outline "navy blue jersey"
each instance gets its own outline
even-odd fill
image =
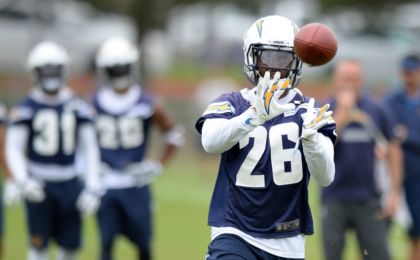
[[[98,135],[102,162],[113,169],[118,170],[124,170],[133,163],[141,162],[144,159],[147,149],[149,131],[154,111],[154,101],[152,97],[143,93],[137,97],[134,103],[123,111],[114,112],[109,108],[113,106],[105,101],[101,101],[101,92],[94,96],[93,104],[97,113],[96,124]],[[112,102],[118,102],[117,99]]]
[[[387,97],[387,103],[394,114],[398,124],[402,124],[406,128],[407,132],[406,138],[402,141],[402,147],[404,151],[404,174],[405,180],[420,182],[420,172],[419,174],[420,165],[420,98],[416,98],[416,99],[408,97],[403,91],[399,91]]]
[[[384,138],[389,141],[394,137],[393,131],[394,125],[392,118],[383,105],[370,97],[361,97],[357,103],[357,108],[367,114],[371,123],[366,125],[358,122],[351,122],[343,128],[335,145],[335,179],[333,183],[327,187],[323,188],[323,200],[327,201],[331,200],[352,201],[364,201],[369,198],[378,197],[379,193],[374,179],[375,153],[375,148],[378,138]],[[333,99],[331,104],[332,110],[336,106]]]
[[[210,207],[208,225],[216,227],[233,227],[255,237],[268,238],[278,238],[295,236],[299,234],[313,234],[313,223],[308,201],[308,186],[310,175],[304,156],[301,143],[298,150],[293,152],[296,143],[301,135],[303,122],[302,115],[307,111],[299,106],[294,110],[283,114],[266,122],[261,126],[256,127],[250,134],[230,149],[222,153],[219,170]],[[224,118],[229,119],[239,115],[251,106],[242,91],[225,94],[210,104],[206,111],[197,121],[196,128],[200,133],[205,119],[218,118]],[[320,132],[334,139],[335,124],[323,126]],[[296,94],[291,101],[298,105],[306,103],[309,99],[296,92]]]
[[[62,96],[59,101],[53,101],[45,100],[34,92],[12,109],[10,116],[10,125],[19,125],[27,127],[29,133],[27,147],[27,155],[29,160],[36,163],[47,164],[52,164],[65,166],[74,164],[76,145],[78,141],[78,133],[77,129],[84,123],[92,123],[93,111],[87,103],[68,92]]]

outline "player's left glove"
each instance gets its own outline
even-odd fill
[[[85,189],[80,194],[77,199],[76,204],[77,209],[85,215],[92,215],[96,213],[99,208],[100,204],[100,196],[99,194],[92,191]]]
[[[143,186],[148,184],[154,181],[157,177],[161,175],[163,171],[163,166],[159,161],[145,160],[138,165],[129,170],[129,172],[131,172],[135,178],[138,186]]]
[[[316,141],[316,135],[319,129],[328,124],[334,122],[332,116],[332,111],[327,111],[331,105],[327,104],[320,108],[314,108],[315,101],[312,97],[305,106],[307,110],[304,116],[304,120],[302,130],[302,134],[299,139],[303,139],[303,145],[306,142],[312,142]],[[297,141],[293,153],[295,153],[298,149],[300,141]]]
[[[3,198],[5,205],[10,206],[16,205],[22,201],[22,193],[20,188],[16,182],[11,179],[7,179],[4,184],[4,193]]]
[[[254,117],[249,118],[245,123],[256,126],[261,125],[265,122],[283,113],[294,109],[296,105],[291,103],[283,104],[278,102],[280,97],[286,90],[290,86],[290,82],[288,78],[284,79],[280,79],[281,75],[280,72],[276,72],[273,78],[274,79],[270,79],[270,72],[266,71],[264,77],[259,79],[259,82],[257,86],[257,92],[252,101],[251,100],[252,105],[255,110],[256,114]]]
[[[333,122],[332,115],[332,111],[328,111],[330,106],[328,103],[320,108],[314,108],[315,101],[312,97],[307,104],[307,110],[304,119],[301,138],[305,140],[309,140],[313,138],[320,128],[321,128],[329,123]]]

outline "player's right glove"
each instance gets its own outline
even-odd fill
[[[274,79],[270,79],[270,72],[266,71],[264,75],[265,76],[260,78],[257,87],[257,92],[253,99],[251,103],[256,112],[254,117],[249,118],[245,123],[256,126],[261,125],[265,122],[283,113],[294,109],[297,105],[290,103],[284,104],[278,103],[279,99],[284,92],[289,88],[290,82],[288,78],[280,79],[281,75],[280,72],[276,72],[273,78]]]
[[[84,189],[80,194],[77,199],[76,201],[76,205],[77,209],[85,215],[92,215],[96,213],[99,208],[100,204],[100,195],[97,193]]]
[[[143,186],[148,184],[154,181],[157,177],[161,175],[163,171],[163,166],[159,161],[145,160],[139,164],[127,170],[132,173],[136,180],[138,186]]]
[[[27,200],[31,202],[36,203],[42,202],[45,198],[45,194],[43,184],[38,181],[35,180],[31,178],[26,179],[21,185],[21,189],[22,193]]]
[[[4,187],[4,191],[3,200],[6,206],[11,206],[15,205],[21,202],[22,198],[21,190],[17,183],[13,180],[9,178],[5,180]]]

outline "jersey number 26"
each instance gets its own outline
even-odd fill
[[[300,151],[298,150],[294,153],[294,148],[285,148],[282,136],[286,136],[288,140],[295,143],[299,141],[299,128],[297,124],[292,122],[272,126],[268,132],[264,127],[260,126],[254,129],[249,135],[240,141],[239,146],[241,149],[248,145],[249,145],[249,139],[254,137],[254,144],[253,146],[247,155],[238,172],[236,178],[236,185],[239,186],[253,188],[265,188],[265,176],[262,174],[252,174],[257,164],[260,160],[266,149],[267,142],[267,138],[269,138],[269,142],[271,154],[271,163],[273,176],[273,180],[276,185],[286,185],[300,182],[303,176],[302,156]],[[290,165],[290,170],[286,171],[286,163]]]

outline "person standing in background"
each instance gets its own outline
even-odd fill
[[[383,106],[362,92],[364,81],[363,67],[359,61],[354,59],[347,59],[337,62],[333,73],[334,95],[331,102],[337,127],[337,140],[335,146],[335,162],[336,180],[329,186],[322,189],[322,210],[323,244],[326,260],[337,260],[342,259],[346,231],[354,228],[364,260],[391,259],[387,238],[386,220],[395,213],[400,192],[401,166],[401,154],[398,139],[394,136],[392,118]],[[377,189],[374,178],[375,161],[379,154],[385,152],[388,158],[392,187],[387,206],[380,208],[380,195]]]
[[[0,164],[1,170],[3,174],[3,200],[6,205],[13,205],[17,203],[21,200],[20,192],[18,187],[11,177],[6,163],[5,154],[5,132],[7,121],[7,112],[6,107],[2,104],[0,104]],[[4,223],[4,217],[3,204],[0,204],[0,259],[4,258],[3,257],[3,245]]]
[[[419,195],[420,185],[420,60],[419,56],[413,55],[408,55],[401,61],[401,74],[402,84],[400,89],[389,95],[386,99],[388,105],[395,114],[398,124],[396,128],[398,137],[400,137],[404,154],[404,177],[403,184],[405,197],[410,214],[412,222],[408,232],[411,240],[411,260],[420,260],[420,199]]]
[[[87,103],[73,94],[66,84],[66,78],[69,58],[66,50],[56,43],[47,41],[38,44],[30,52],[28,57],[27,66],[31,73],[33,84],[33,88],[29,95],[12,109],[6,134],[6,160],[12,176],[25,198],[26,213],[30,245],[27,256],[27,260],[48,260],[48,247],[52,239],[58,247],[56,260],[76,260],[82,243],[82,224],[81,213],[92,214],[96,212],[100,201],[98,188],[99,170],[99,153],[93,121],[94,111]],[[77,149],[83,149],[86,163],[85,186],[81,182],[74,166]]]
[[[139,54],[136,46],[124,38],[116,37],[105,41],[99,49],[96,60],[99,76],[102,77],[103,83],[93,99],[93,105],[97,112],[96,125],[102,163],[101,189],[105,190],[98,213],[98,221],[101,238],[101,260],[112,260],[112,250],[116,237],[121,234],[127,237],[135,246],[138,251],[138,259],[145,260],[153,259],[152,244],[153,218],[152,209],[153,203],[150,185],[162,172],[164,167],[173,157],[178,148],[183,142],[183,129],[177,126],[174,121],[152,95],[139,85],[135,76]],[[164,147],[159,160],[153,160],[147,159],[147,154],[150,143],[150,136],[153,124],[157,126],[161,131],[165,139]]]

